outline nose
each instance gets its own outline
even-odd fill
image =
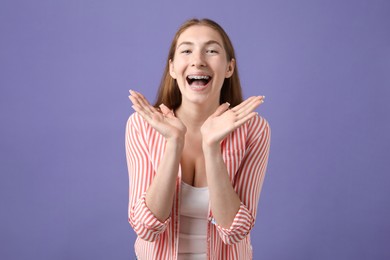
[[[192,56],[191,65],[195,67],[205,67],[206,65],[205,57],[204,56],[202,52],[198,51],[194,51]]]

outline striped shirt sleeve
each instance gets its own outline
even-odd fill
[[[259,198],[267,166],[270,144],[270,128],[268,122],[264,119],[258,116],[248,123],[248,129],[246,141],[246,147],[245,154],[242,160],[238,171],[235,175],[233,183],[234,188],[241,200],[241,204],[232,224],[229,228],[224,228],[215,223],[215,225],[221,238],[224,243],[229,245],[238,243],[247,236],[252,228],[253,228],[256,217]]]
[[[125,141],[126,151],[126,155],[129,177],[129,195],[128,218],[130,224],[133,228],[139,238],[148,241],[155,241],[166,228],[170,220],[170,217],[164,222],[162,222],[157,219],[146,205],[146,192],[152,181],[155,173],[154,168],[150,159],[146,137],[147,129],[147,125],[137,113],[135,113],[127,120]]]

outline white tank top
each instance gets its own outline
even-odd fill
[[[208,187],[194,187],[183,182],[182,181],[181,188],[180,217],[179,239],[178,248],[178,260],[195,260],[206,259],[207,255],[206,251],[207,249],[207,232],[209,201],[209,194]]]

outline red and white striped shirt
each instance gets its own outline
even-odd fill
[[[267,165],[270,145],[270,128],[268,122],[260,116],[256,116],[248,122],[235,130],[224,139],[221,144],[222,155],[233,186],[241,201],[241,205],[229,230],[220,226],[215,222],[210,208],[208,213],[209,219],[207,233],[207,251],[208,259],[218,259],[222,260],[233,259],[241,260],[246,259],[252,259],[252,250],[250,238],[250,231],[254,225],[258,203]],[[128,120],[126,130],[126,152],[129,177],[129,203],[128,214],[129,222],[138,236],[135,245],[135,251],[138,259],[145,260],[177,260],[180,222],[179,216],[181,184],[181,171],[179,170],[173,204],[170,217],[164,222],[159,221],[153,214],[147,206],[145,200],[146,191],[152,182],[158,168],[159,162],[164,154],[166,141],[163,136],[150,126],[138,113],[133,113]]]

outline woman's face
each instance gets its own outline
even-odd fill
[[[198,104],[217,105],[219,104],[220,93],[224,80],[233,74],[235,60],[228,61],[221,36],[217,31],[207,26],[201,25],[194,25],[185,30],[179,37],[177,42],[173,61],[170,59],[170,74],[177,82],[182,95],[182,103],[191,102]]]

